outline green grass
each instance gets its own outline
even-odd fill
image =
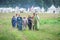
[[[33,31],[33,30],[29,30],[27,29],[25,31],[20,31],[20,30],[18,30],[17,28],[14,28],[11,26],[11,17],[16,14],[0,14],[0,40],[60,40],[60,14],[53,14],[53,16],[51,16],[52,14],[50,14],[50,15],[49,14],[39,14],[40,17],[40,28],[39,31]],[[27,14],[24,15],[24,14],[20,14],[23,17],[23,16],[27,16]],[[45,16],[44,16],[45,15]],[[48,15],[49,15],[49,16]],[[46,18],[45,17],[46,17]]]

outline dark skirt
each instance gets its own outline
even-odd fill
[[[16,27],[16,20],[12,20],[12,27]]]
[[[17,19],[17,28],[20,30],[22,30],[22,19],[23,18],[19,17]]]
[[[28,23],[28,27],[30,31],[32,28],[32,23]]]

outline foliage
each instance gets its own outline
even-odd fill
[[[11,7],[9,6],[13,7],[17,6],[22,7],[29,7],[33,5],[35,6],[39,6],[42,7],[42,6],[46,8],[46,7],[50,7],[52,4],[56,6],[54,7],[56,7],[60,6],[60,0],[0,0],[0,6],[3,7],[1,6],[7,7]]]

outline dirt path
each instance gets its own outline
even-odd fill
[[[28,40],[26,34],[25,36],[23,32],[22,34],[22,40]]]
[[[26,35],[25,35],[23,31],[18,30],[17,28],[12,28],[12,27],[8,30],[11,32],[15,32],[17,35],[19,37],[23,40],[28,40]]]

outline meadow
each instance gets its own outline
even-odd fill
[[[39,31],[28,30],[28,26],[26,30],[23,30],[21,31],[16,28],[13,28],[11,24],[11,19],[14,14],[15,16],[15,13],[0,13],[0,40],[60,40],[60,14],[53,14],[55,13],[51,14],[46,14],[48,13],[44,14],[41,14],[43,13],[38,14],[40,18],[40,27]],[[20,16],[25,17],[23,16],[28,17],[28,15],[31,15],[32,17],[32,13],[28,14],[29,13],[21,13]]]

